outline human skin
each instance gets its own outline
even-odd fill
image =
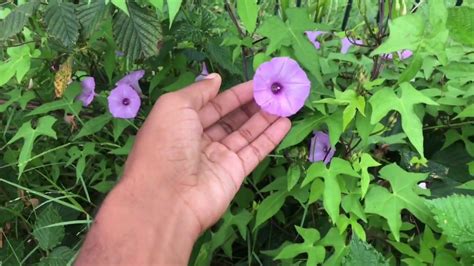
[[[289,131],[291,124],[288,119],[266,114],[253,102],[251,81],[236,86],[219,94],[221,79],[218,74],[211,74],[204,79],[178,91],[166,94],[159,98],[137,135],[135,143],[125,165],[124,174],[117,186],[110,192],[102,205],[88,234],[76,261],[76,265],[187,265],[193,246],[199,235],[216,222],[224,213],[247,175],[273,150]]]

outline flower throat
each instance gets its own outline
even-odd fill
[[[283,88],[283,86],[279,83],[275,82],[277,83],[273,83],[271,86],[271,91],[275,94],[277,94],[281,92]]]

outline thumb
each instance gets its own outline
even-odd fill
[[[198,111],[208,103],[212,99],[216,97],[219,91],[221,84],[221,78],[219,74],[215,73],[212,73],[204,77],[204,79],[194,83],[188,86],[183,89],[176,92],[181,98],[185,100],[184,103],[189,105],[188,107],[192,108]]]

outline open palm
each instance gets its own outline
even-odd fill
[[[221,81],[219,75],[214,75],[209,78],[193,84],[182,90],[164,95],[157,102],[139,133],[136,143],[127,163],[126,171],[142,171],[144,175],[160,172],[161,182],[172,187],[197,218],[203,230],[214,224],[225,211],[247,175],[271,152],[287,133],[291,124],[287,118],[279,118],[261,111],[252,99],[252,81],[244,83],[218,94]]]

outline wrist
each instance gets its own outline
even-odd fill
[[[108,196],[102,206],[91,230],[92,236],[96,235],[97,240],[101,242],[102,250],[112,250],[112,256],[121,256],[120,262],[114,260],[115,264],[128,263],[148,265],[176,264],[187,265],[193,246],[199,235],[201,228],[194,215],[182,200],[178,198],[177,194],[170,190],[170,186],[153,184],[147,184],[147,179],[142,178],[139,183],[132,176],[123,179]],[[97,246],[96,242],[93,246]]]

